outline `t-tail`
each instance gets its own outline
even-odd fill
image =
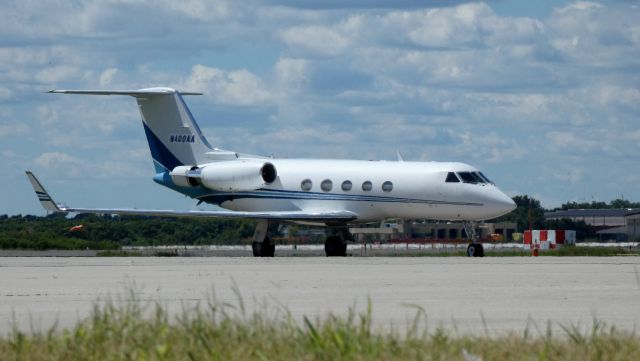
[[[145,132],[157,174],[173,170],[176,166],[189,165],[196,165],[205,162],[205,153],[214,151],[204,136],[184,101],[181,95],[201,95],[201,93],[181,93],[173,89],[164,87],[133,90],[108,91],[96,90],[51,90],[50,93],[97,95],[128,95],[135,98],[139,107]]]

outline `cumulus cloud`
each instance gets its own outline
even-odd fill
[[[296,26],[284,30],[280,35],[280,39],[286,44],[296,49],[306,51],[316,55],[325,55],[330,56],[339,54],[349,46],[348,40],[338,32],[327,26]]]
[[[184,83],[182,89],[207,93],[216,103],[235,105],[259,105],[267,103],[271,100],[271,96],[260,78],[254,74],[244,69],[231,71],[227,71],[198,64],[193,67],[191,73]]]
[[[462,160],[496,172],[500,184],[532,194],[542,188],[551,192],[544,199],[580,197],[566,192],[584,192],[607,179],[578,172],[555,175],[557,185],[549,186],[540,174],[561,167],[581,169],[597,166],[604,173],[623,175],[618,170],[640,160],[637,127],[640,99],[640,8],[626,2],[565,2],[541,18],[508,15],[494,10],[494,2],[441,1],[387,1],[319,2],[278,0],[245,2],[190,0],[186,2],[135,0],[92,2],[8,2],[2,7],[6,20],[0,23],[0,99],[4,107],[0,119],[0,134],[6,147],[22,147],[9,141],[11,134],[30,135],[33,164],[44,169],[111,174],[115,179],[141,166],[147,153],[141,152],[135,162],[121,164],[114,149],[147,149],[133,99],[110,97],[101,98],[42,95],[49,88],[133,88],[164,85],[206,94],[188,102],[195,114],[211,120],[204,125],[214,142],[242,151],[293,156],[393,158],[397,148],[402,149],[407,159]],[[108,164],[114,171],[90,163]],[[627,180],[621,186],[633,187]]]
[[[21,135],[25,134],[29,132],[30,128],[27,124],[21,123],[10,123],[8,124],[0,124],[0,138],[7,137],[12,137]]]

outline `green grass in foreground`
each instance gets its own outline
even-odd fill
[[[214,303],[184,311],[177,317],[171,318],[164,309],[156,304],[144,305],[134,297],[133,301],[115,304],[109,301],[103,306],[96,306],[91,316],[70,329],[25,333],[14,330],[11,334],[0,338],[0,360],[283,360],[579,360],[640,360],[640,337],[634,334],[604,327],[595,321],[591,331],[584,333],[573,327],[564,328],[564,334],[552,334],[549,327],[543,335],[532,336],[529,331],[502,336],[459,336],[441,329],[427,330],[425,313],[419,311],[414,323],[406,332],[378,331],[372,325],[372,311],[370,305],[365,313],[357,314],[351,311],[345,316],[329,315],[325,318],[295,322],[287,312],[272,312],[265,314],[246,314],[241,298],[238,307],[230,309],[229,305]]]

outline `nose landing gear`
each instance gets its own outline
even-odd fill
[[[479,237],[476,232],[475,225],[471,222],[464,222],[464,226],[466,234],[471,238],[472,242],[468,245],[466,253],[468,257],[484,257],[484,250],[482,244],[477,242]]]

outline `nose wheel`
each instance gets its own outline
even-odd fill
[[[470,257],[484,257],[484,250],[482,244],[478,243],[472,243],[468,245],[467,250],[467,256]]]

